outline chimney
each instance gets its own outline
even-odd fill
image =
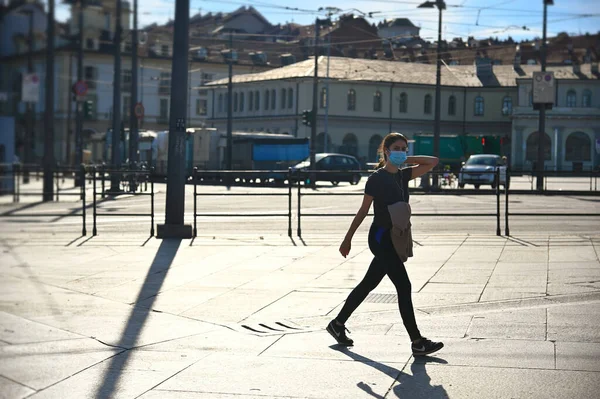
[[[513,65],[515,69],[519,68],[521,64],[521,55],[520,46],[517,46],[517,49],[514,58]]]
[[[575,61],[573,64],[573,73],[576,74],[580,74],[581,72],[581,67],[579,63]]]
[[[490,58],[484,57],[480,57],[475,60],[476,72],[477,76],[480,77],[488,77],[493,75],[493,66]]]

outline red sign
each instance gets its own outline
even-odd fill
[[[134,112],[136,116],[136,117],[141,119],[144,115],[145,110],[143,104],[140,102],[135,105]]]
[[[88,88],[88,87],[85,81],[77,81],[73,86],[73,91],[76,96],[81,97],[85,96],[87,94]]]

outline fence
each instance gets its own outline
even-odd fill
[[[292,189],[294,182],[291,169],[283,171],[200,171],[194,167],[192,178],[194,187],[193,198],[193,236],[197,238],[197,217],[230,217],[234,216],[251,217],[288,217],[288,236],[292,237]],[[270,197],[281,196],[288,196],[288,213],[222,213],[198,213],[197,208],[198,208],[197,199],[203,196],[266,196]],[[238,177],[243,182],[246,178],[259,179],[262,181],[267,181],[271,179],[275,179],[279,180],[283,179],[287,180],[287,193],[266,193],[262,192],[256,193],[216,193],[206,192],[198,193],[198,184],[206,179],[210,181],[223,181],[229,184],[235,183],[234,177]]]

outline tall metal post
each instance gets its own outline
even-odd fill
[[[229,48],[228,71],[228,87],[227,104],[227,125],[226,148],[226,170],[232,170],[233,163],[232,160],[233,155],[232,142],[232,113],[233,91],[232,79],[233,65],[233,43],[232,34],[230,31],[229,40]]]
[[[190,0],[176,0],[174,28],[171,95],[168,152],[167,187],[165,224],[158,226],[158,238],[192,238],[192,225],[184,225],[185,185],[186,180],[185,163],[185,146],[187,98],[188,59],[189,43],[189,20]]]
[[[122,0],[116,0],[116,23],[114,39],[113,43],[115,55],[114,66],[113,101],[112,141],[111,164],[113,170],[119,169],[121,162],[120,144],[121,128],[121,51],[120,47],[121,43],[121,36],[122,26],[121,22],[122,12]],[[110,192],[115,193],[120,191],[120,173],[113,173],[111,176],[111,183]]]
[[[83,117],[83,102],[80,98],[76,98],[76,115],[75,138],[75,165],[81,165],[83,162],[82,151]],[[84,11],[83,13],[84,0],[80,0],[79,3],[78,28],[78,38],[77,61],[77,82],[83,81],[83,59],[84,37],[83,33],[84,27]],[[81,186],[83,182],[76,178],[75,183],[76,186]]]
[[[546,114],[545,104],[540,104],[538,131],[538,143],[537,154],[536,173],[537,171],[536,188],[539,191],[543,191],[544,187],[544,164],[545,124],[545,112]],[[548,0],[543,0],[543,35],[540,55],[541,61],[541,70],[546,71],[546,44],[547,38],[546,34],[547,26],[547,10]],[[550,1],[551,5],[552,1]]]
[[[137,165],[138,161],[139,136],[138,129],[138,119],[135,113],[135,108],[138,101],[138,20],[138,0],[133,0],[133,18],[132,43],[132,76],[132,81],[130,107],[129,140],[129,166],[133,169]]]
[[[55,0],[48,0],[47,25],[46,60],[45,93],[45,126],[44,149],[43,166],[44,170],[43,185],[43,202],[53,201],[54,194],[53,169],[55,163],[54,154],[54,87],[55,67],[54,63],[55,59],[54,49],[55,29]]]
[[[438,5],[439,14],[438,29],[438,38],[436,56],[436,78],[435,101],[435,115],[434,130],[433,153],[434,156],[439,158],[440,154],[440,140],[441,106],[441,52],[442,30],[442,7]],[[433,187],[438,189],[438,175],[433,173],[432,179]]]
[[[315,33],[314,56],[315,56],[314,67],[312,105],[311,135],[310,138],[310,170],[314,171],[315,167],[317,124],[318,80],[318,61],[319,57],[318,44],[320,32],[320,21],[317,17],[315,24]],[[311,183],[314,183],[314,178],[311,178]]]
[[[28,164],[31,164],[31,148],[33,137],[35,115],[34,114],[34,103],[30,102],[26,102],[26,131],[24,143],[24,158],[23,179],[23,183],[29,183],[29,168]],[[34,24],[34,15],[33,11],[29,10],[27,12],[29,19],[28,48],[28,60],[27,69],[29,74],[34,73],[33,62],[33,36],[34,32],[33,28]]]
[[[329,140],[328,129],[328,122],[330,98],[329,93],[329,75],[330,67],[331,39],[331,35],[328,35],[327,58],[326,81],[325,87],[326,89],[326,102],[325,107],[324,130],[325,134],[324,141],[324,152],[329,152],[328,144]]]

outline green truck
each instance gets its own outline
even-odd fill
[[[501,155],[501,138],[496,136],[479,136],[457,135],[442,135],[440,138],[440,163],[444,166],[449,166],[454,173],[458,173],[462,163],[466,161],[471,155],[478,154],[490,154]],[[418,134],[414,136],[414,149],[413,153],[416,155],[433,155],[433,135],[420,135]]]

